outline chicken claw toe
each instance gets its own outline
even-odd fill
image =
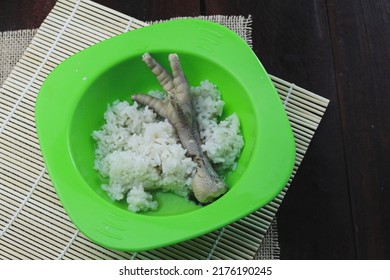
[[[172,69],[172,77],[149,53],[145,53],[142,58],[143,60],[156,77],[160,84],[167,93],[167,100],[162,100],[143,94],[137,94],[132,96],[133,100],[151,108],[160,116],[167,119],[175,129],[182,145],[187,151],[187,155],[190,156],[197,165],[196,171],[192,183],[192,191],[196,199],[202,203],[210,203],[222,195],[227,191],[227,187],[225,183],[214,170],[207,157],[203,152],[201,148],[201,143],[196,113],[193,106],[190,94],[188,83],[181,66],[179,58],[177,54],[169,54],[168,58]]]

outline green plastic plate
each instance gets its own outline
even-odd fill
[[[140,251],[164,246],[190,239],[220,228],[245,216],[265,205],[282,190],[291,174],[295,157],[295,145],[291,128],[284,109],[275,89],[265,70],[253,52],[239,36],[227,28],[209,21],[185,19],[157,24],[122,34],[99,43],[67,59],[52,71],[45,81],[38,95],[35,114],[39,141],[48,171],[56,191],[71,220],[88,238],[103,246],[124,251]],[[91,136],[92,131],[99,129],[104,121],[103,116],[108,104],[118,99],[130,101],[131,94],[160,88],[154,76],[141,60],[141,55],[148,51],[169,70],[168,54],[174,52],[179,54],[184,71],[191,85],[199,85],[200,81],[208,80],[218,86],[225,102],[225,116],[236,112],[240,120],[245,144],[236,170],[226,175],[229,191],[217,201],[202,207],[175,195],[167,193],[155,193],[160,205],[159,210],[140,214],[129,212],[124,203],[112,201],[100,186],[105,181],[94,169],[94,142]]]

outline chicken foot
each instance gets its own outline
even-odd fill
[[[167,98],[163,100],[144,94],[137,94],[132,96],[132,100],[142,104],[151,108],[160,116],[167,119],[175,129],[178,135],[182,145],[187,151],[187,155],[190,156],[197,165],[196,172],[192,182],[192,191],[196,199],[202,203],[210,203],[219,197],[227,191],[227,187],[224,181],[220,178],[211,165],[207,157],[203,152],[201,148],[201,143],[196,113],[193,106],[190,94],[188,83],[184,74],[177,54],[170,54],[168,58],[172,69],[173,78],[149,53],[145,53],[142,58],[145,63],[155,75],[161,85],[167,94]]]

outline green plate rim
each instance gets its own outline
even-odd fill
[[[44,81],[37,98],[35,113],[38,137],[45,163],[55,189],[67,213],[72,221],[81,232],[96,243],[109,248],[126,251],[142,251],[170,245],[202,235],[231,223],[264,206],[279,194],[286,184],[291,174],[295,160],[295,144],[291,127],[281,101],[266,71],[256,56],[242,38],[228,28],[207,20],[191,19],[179,19],[148,26],[113,37],[88,48],[68,58],[54,69]],[[235,188],[213,203],[196,211],[170,216],[148,216],[131,213],[106,202],[91,189],[77,171],[69,151],[68,133],[72,115],[59,113],[74,109],[83,92],[90,84],[94,77],[83,80],[74,73],[64,77],[63,73],[75,67],[84,67],[80,61],[98,55],[103,49],[116,47],[110,58],[95,59],[95,65],[87,66],[101,69],[134,55],[140,55],[147,51],[151,53],[173,49],[177,52],[183,51],[196,53],[201,56],[209,57],[231,71],[250,93],[250,100],[256,104],[267,103],[260,112],[256,112],[256,119],[268,119],[254,133],[262,135],[263,145],[254,147],[255,158],[248,167],[238,183],[244,186]],[[215,47],[222,51],[215,51],[193,44],[194,34],[200,30],[207,30],[219,36],[221,42]],[[65,82],[74,84],[75,92],[62,92],[60,84]],[[255,174],[265,175],[254,185],[249,176]],[[166,41],[158,42],[157,32],[167,34]],[[265,192],[258,193],[256,184],[268,186]],[[235,50],[233,56],[227,50]],[[74,189],[68,185],[80,186]]]

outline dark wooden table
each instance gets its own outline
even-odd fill
[[[253,15],[253,49],[269,73],[294,83],[329,99],[330,104],[310,147],[277,215],[282,259],[390,259],[390,43],[390,0],[347,0],[343,1],[329,0],[298,0],[294,1],[276,0],[272,1],[238,0],[227,1],[219,0],[182,1],[178,0],[97,0],[95,1],[144,21],[172,18],[176,16],[191,16],[221,14],[228,15]],[[38,28],[55,3],[55,0],[14,0],[2,2],[0,12],[0,31]]]

